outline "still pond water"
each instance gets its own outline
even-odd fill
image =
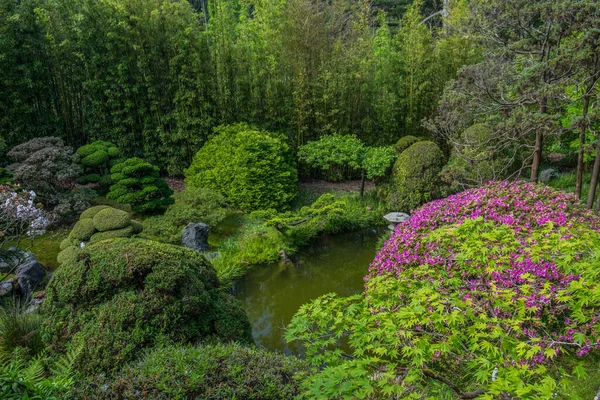
[[[322,237],[312,245],[301,249],[293,259],[293,263],[282,265],[278,263],[254,267],[235,287],[235,295],[242,302],[251,323],[255,342],[258,346],[271,350],[281,351],[285,354],[302,354],[301,346],[297,343],[286,343],[283,337],[283,327],[288,324],[295,313],[301,305],[324,294],[333,292],[346,296],[361,292],[364,286],[363,277],[367,274],[369,265],[375,256],[377,239],[383,231],[371,229],[363,231],[333,236]]]

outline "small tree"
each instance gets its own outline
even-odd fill
[[[172,196],[173,192],[170,188],[165,180],[159,176],[159,168],[139,158],[130,158],[118,164],[111,168],[111,177],[115,184],[111,186],[107,198],[112,199],[121,204],[127,204],[131,205],[133,211],[142,213],[154,211],[165,207],[174,203]]]
[[[344,166],[361,171],[361,180],[360,197],[364,195],[365,176],[370,179],[385,176],[396,156],[394,148],[390,147],[373,147],[365,146],[361,140],[352,135],[327,135],[316,141],[310,142],[298,148],[298,157],[310,167],[326,170],[334,166]]]
[[[120,161],[121,152],[113,143],[99,140],[87,145],[81,146],[76,152],[80,159],[79,162],[83,168],[85,174],[76,180],[81,184],[94,183],[102,187],[107,189],[112,182],[110,178],[110,168],[115,165]]]

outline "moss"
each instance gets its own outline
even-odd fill
[[[61,241],[59,246],[60,250],[63,250],[72,245],[72,241],[69,236]]]
[[[428,141],[422,141],[414,144],[400,154],[395,164],[391,180],[390,207],[397,211],[409,212],[427,202],[439,197],[441,188],[440,181],[440,173],[445,163],[445,158],[442,152],[435,143]]]
[[[105,205],[97,205],[99,206],[94,206],[89,208],[83,212],[80,216],[80,219],[88,218],[92,218],[100,211],[109,207]]]
[[[110,239],[119,238],[127,238],[131,237],[134,233],[134,229],[131,225],[121,229],[113,230],[102,232],[98,232],[91,236],[90,242],[93,243]]]
[[[79,242],[84,242],[89,240],[90,238],[96,231],[93,220],[90,218],[81,218],[74,226],[69,236],[70,238]]]
[[[411,135],[407,135],[399,139],[395,146],[396,153],[400,154],[401,153],[405,150],[407,149],[414,144],[419,142],[423,140]]]
[[[101,232],[120,229],[124,228],[130,225],[131,221],[128,213],[124,211],[111,208],[105,208],[94,215],[93,220],[94,225],[97,230]]]
[[[72,394],[73,398],[100,399],[169,399],[176,398],[213,400],[222,399],[256,399],[269,400],[292,399],[299,395],[301,378],[312,373],[312,368],[305,362],[293,357],[289,357],[255,348],[243,347],[238,344],[222,345],[218,344],[198,347],[188,346],[170,346],[153,350],[138,362],[131,363],[115,376],[101,376],[97,374],[87,380],[79,382]],[[174,377],[186,377],[186,379],[174,379]]]
[[[139,221],[135,220],[131,220],[131,225],[133,229],[133,233],[136,234],[138,234],[142,232],[144,228],[142,223]]]
[[[85,344],[75,361],[76,368],[85,373],[114,370],[137,356],[142,349],[170,342],[192,343],[204,339],[221,339],[220,332],[226,332],[225,340],[235,337],[242,342],[251,343],[248,320],[237,302],[225,300],[213,267],[200,253],[185,248],[138,239],[116,239],[88,245],[81,253],[80,260],[65,263],[56,272],[48,285],[42,311],[47,317],[44,324],[44,333],[52,350],[61,353],[71,348]],[[225,323],[226,329],[217,327],[217,319],[227,315],[236,319],[235,323]]]
[[[81,250],[78,246],[68,246],[60,252],[57,256],[57,260],[60,265],[69,264],[76,262],[80,254]]]

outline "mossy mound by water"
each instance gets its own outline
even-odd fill
[[[83,372],[94,372],[114,370],[136,357],[141,349],[172,343],[194,343],[200,340],[218,339],[228,341],[235,339],[244,343],[252,343],[250,326],[244,312],[237,301],[222,292],[214,269],[200,253],[185,248],[139,239],[128,238],[105,241],[89,245],[75,258],[64,262],[50,281],[42,311],[47,315],[44,330],[52,349],[59,353],[81,346],[82,350],[76,360],[76,367]]]
[[[243,347],[238,344],[230,345],[212,345],[199,347],[185,346],[171,346],[150,351],[142,360],[130,364],[117,374],[113,376],[96,375],[88,380],[79,383],[77,387],[71,394],[71,398],[100,399],[167,399],[179,398],[212,400],[221,399],[256,399],[269,400],[294,399],[300,392],[300,378],[312,373],[312,370],[304,361],[254,348]]]

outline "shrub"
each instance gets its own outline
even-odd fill
[[[110,187],[110,190],[106,197],[116,201],[121,204],[128,204],[132,206],[133,211],[142,213],[154,211],[162,209],[174,202],[171,196],[173,192],[169,187],[165,180],[159,176],[159,169],[151,164],[139,158],[130,158],[116,165],[111,168],[111,177],[115,184]]]
[[[9,166],[15,181],[35,190],[42,204],[53,207],[59,203],[61,195],[69,190],[73,182],[82,172],[81,168],[76,162],[77,158],[71,147],[65,146],[62,139],[51,137],[33,139],[15,147],[7,153],[8,158],[14,163]]]
[[[31,357],[35,356],[43,351],[44,347],[40,333],[42,319],[40,315],[35,313],[25,313],[26,307],[16,303],[8,307],[0,307],[0,360],[4,360],[11,357],[17,349],[24,355]]]
[[[440,398],[448,396],[493,398],[505,396],[550,399],[569,376],[584,377],[586,365],[593,365],[600,350],[600,333],[598,329],[598,265],[600,261],[600,221],[572,195],[535,184],[498,182],[430,203],[415,212],[407,223],[400,224],[374,260],[365,281],[365,293],[347,298],[327,295],[300,309],[288,330],[288,340],[299,339],[307,343],[307,356],[313,362],[327,366],[320,374],[306,383],[308,393],[331,398],[348,394],[395,395],[411,393],[418,397]],[[342,359],[335,349],[323,352],[323,348],[331,344],[328,338],[344,336],[352,349],[352,359]],[[373,380],[373,370],[381,371]],[[338,383],[342,380],[349,383],[344,387]]]
[[[93,190],[88,188],[82,188],[80,189],[76,189],[60,194],[58,198],[58,204],[53,209],[53,213],[60,221],[70,221],[77,217],[80,213],[89,207],[93,200],[97,197],[97,193]]]
[[[400,138],[397,142],[394,147],[397,154],[399,154],[414,144],[419,142],[423,140],[411,135],[407,135]]]
[[[81,383],[73,392],[75,398],[83,397],[89,399],[148,399],[197,398],[201,396],[204,400],[231,399],[252,399],[275,400],[295,398],[299,391],[299,379],[313,372],[307,364],[293,357],[286,357],[255,348],[242,347],[238,344],[224,345],[218,344],[198,347],[186,346],[173,346],[152,350],[140,361],[128,365],[120,372],[112,377],[97,376]],[[184,379],[173,379],[173,377],[187,377]]]
[[[232,204],[244,210],[253,210],[267,208],[283,208],[296,196],[297,174],[290,149],[282,137],[263,131],[256,130],[243,124],[215,127],[215,134],[195,156],[191,166],[185,172],[187,184],[192,187],[205,187],[219,192]]]
[[[85,345],[74,362],[84,372],[93,372],[114,370],[136,357],[142,349],[172,342],[193,342],[210,338],[230,340],[234,336],[242,342],[252,343],[249,324],[238,304],[234,299],[225,307],[215,271],[201,254],[190,249],[138,239],[116,239],[87,245],[77,261],[62,264],[48,284],[42,310],[47,316],[44,327],[48,342],[54,351],[62,352],[69,348]],[[223,330],[218,322],[236,319],[239,328],[234,333],[228,324]]]
[[[213,228],[222,221],[226,215],[226,203],[224,197],[220,194],[211,190],[203,188],[198,188],[188,187],[182,192],[175,193],[175,203],[167,208],[165,215],[148,218],[143,221],[144,230],[143,237],[154,240],[174,244],[180,244],[182,231],[185,226],[191,222],[204,223]]]
[[[11,241],[16,241],[18,245],[20,240],[27,236],[32,238],[37,235],[43,234],[51,222],[51,216],[42,209],[40,205],[35,203],[36,195],[35,191],[25,191],[20,186],[11,184],[0,184],[0,249],[5,244]]]
[[[80,147],[76,152],[79,157],[79,161],[84,171],[85,175],[78,179],[79,184],[95,183],[101,186],[103,191],[107,191],[112,181],[110,178],[110,168],[118,163],[121,152],[113,143],[99,140]],[[102,179],[106,177],[109,179]]]
[[[397,211],[403,211],[407,212],[418,207],[423,204],[436,198],[440,195],[440,180],[439,175],[445,162],[443,153],[435,143],[427,141],[422,141],[414,144],[400,154],[394,166],[393,172],[390,185],[390,207]]]
[[[453,150],[448,165],[443,169],[441,177],[453,193],[468,188],[480,186],[492,180],[502,179],[510,174],[513,162],[509,158],[504,156],[498,146],[498,142],[490,128],[484,124],[475,124],[464,131]]]
[[[138,221],[132,220],[127,212],[103,205],[90,207],[82,213],[79,220],[73,227],[67,238],[60,243],[61,252],[57,255],[57,261],[61,264],[78,259],[81,247],[88,241],[92,243],[114,238],[127,238],[141,232],[143,227]]]

